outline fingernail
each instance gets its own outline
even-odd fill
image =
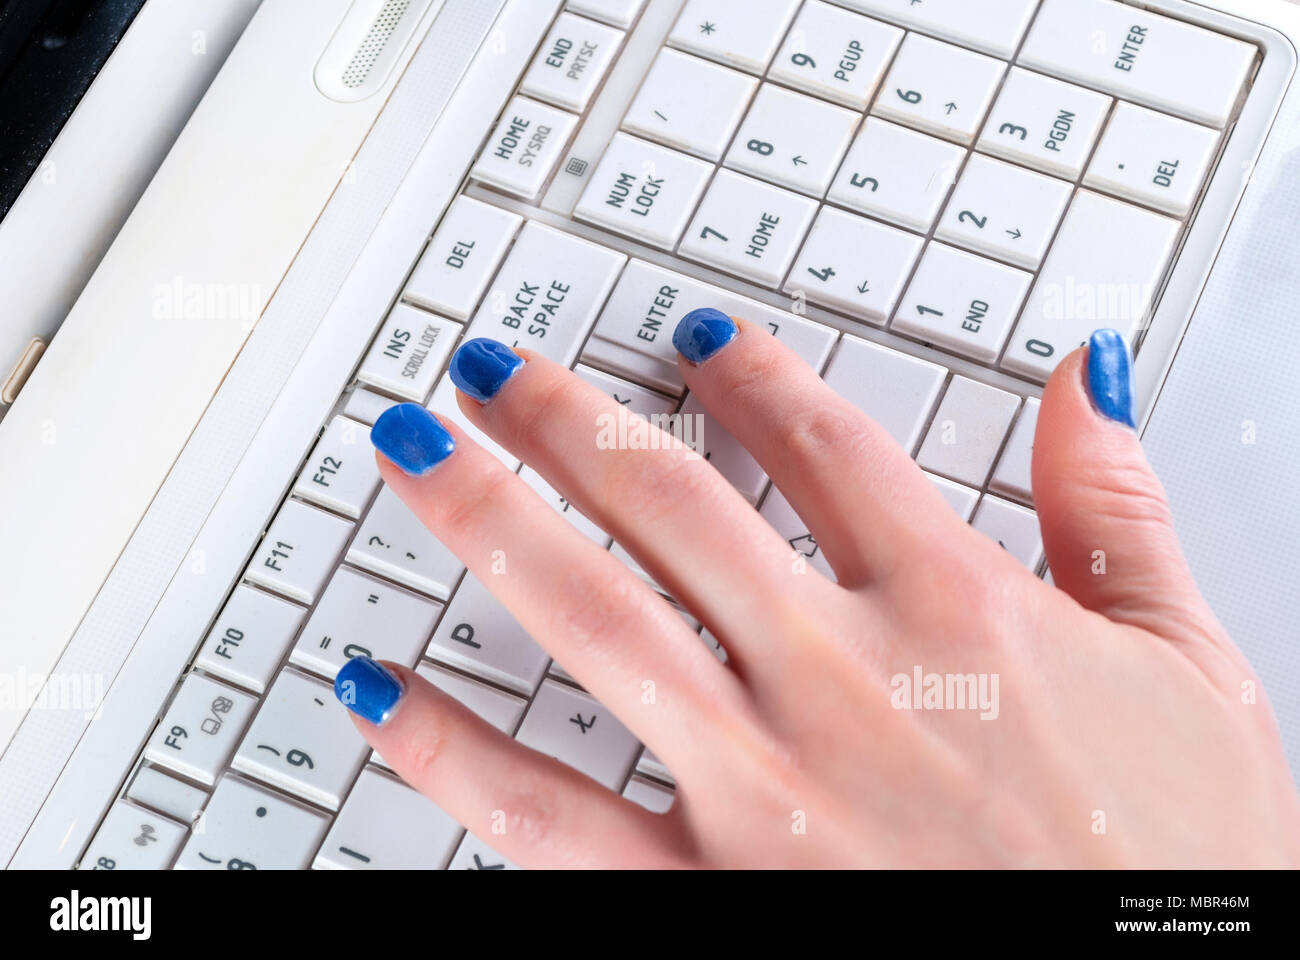
[[[460,390],[481,403],[485,403],[493,398],[507,381],[523,366],[524,360],[503,344],[490,338],[476,338],[466,342],[459,347],[451,359],[449,370],[450,377]]]
[[[455,448],[455,440],[433,414],[418,404],[404,403],[389,408],[377,419],[370,432],[371,444],[409,476],[420,476],[427,473],[452,454]]]
[[[334,684],[335,695],[350,711],[375,725],[382,725],[391,717],[404,692],[401,681],[389,670],[371,658],[364,656],[357,656],[347,661],[338,672]]]
[[[1121,334],[1113,329],[1100,329],[1093,333],[1089,342],[1087,382],[1093,404],[1104,417],[1136,428],[1133,372],[1129,349]]]
[[[714,356],[737,336],[738,330],[736,323],[726,314],[714,308],[699,308],[688,313],[680,320],[673,334],[673,345],[681,355],[694,364],[700,364]]]

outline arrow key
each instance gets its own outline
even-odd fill
[[[760,89],[725,158],[726,166],[815,197],[824,195],[858,128],[860,117],[858,113],[765,82]]]
[[[974,153],[962,174],[941,218],[936,234],[941,239],[1030,270],[1036,269],[1046,252],[1070,198],[1072,187],[1067,182]]]
[[[982,500],[971,523],[973,527],[991,538],[1032,571],[1036,570],[1043,557],[1042,541],[1035,512],[991,495],[985,495]]]
[[[968,146],[973,141],[1007,66],[1005,62],[910,32],[905,38],[877,97],[872,113]]]
[[[817,542],[786,498],[776,487],[771,486],[760,510],[760,515],[790,544],[792,569],[805,568],[818,571],[833,581],[835,576]]]
[[[803,292],[808,299],[877,326],[886,324],[924,243],[919,236],[829,207],[823,207],[785,286],[788,293]]]

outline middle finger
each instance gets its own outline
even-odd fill
[[[453,357],[452,372],[463,393],[458,399],[466,417],[543,476],[563,496],[625,547],[649,574],[721,638],[740,672],[750,674],[755,664],[770,660],[784,624],[799,622],[810,603],[826,602],[836,587],[814,571],[794,562],[792,548],[708,462],[682,443],[668,443],[666,435],[655,429],[639,434],[646,424],[603,392],[546,358],[525,351],[526,363],[488,392],[473,381],[482,375],[475,358],[505,348],[471,340]]]

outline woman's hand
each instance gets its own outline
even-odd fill
[[[352,660],[335,684],[363,733],[399,774],[505,856],[524,866],[833,866],[1248,865],[1300,863],[1300,808],[1269,707],[1253,673],[1201,598],[1182,557],[1165,499],[1132,429],[1131,371],[1124,342],[1105,331],[1060,363],[1042,398],[1033,464],[1034,495],[1055,587],[1041,581],[955,514],[907,454],[875,423],[830,390],[800,359],[758,327],[705,309],[684,317],[675,337],[684,381],[723,427],[749,450],[806,523],[839,579],[836,584],[806,565],[714,468],[680,443],[653,449],[603,449],[596,443],[603,417],[628,416],[616,401],[544,358],[476,340],[460,348],[451,367],[465,415],[609,533],[720,640],[730,659],[723,666],[664,599],[542,501],[524,482],[458,429],[409,404],[385,413],[373,431],[383,478],[537,641],[662,760],[678,780],[676,803],[667,815],[653,815],[555,760],[522,746],[407,669]],[[909,686],[917,673],[965,678],[935,698]],[[983,703],[954,703],[960,689]],[[492,572],[503,550],[508,573]]]

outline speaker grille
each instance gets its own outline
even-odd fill
[[[411,5],[412,0],[387,0],[377,15],[365,37],[342,74],[342,82],[345,87],[355,88],[364,83],[375,63],[403,17]]]

